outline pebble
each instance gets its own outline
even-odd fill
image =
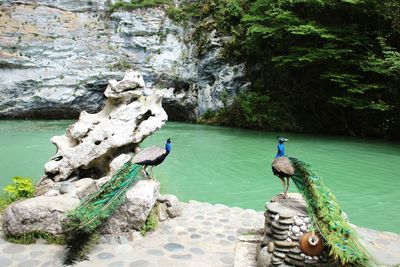
[[[300,255],[300,256],[297,254],[288,254],[289,257],[296,260],[297,260],[301,261],[305,258],[303,257]]]
[[[298,218],[294,220],[296,221],[295,222],[296,226],[300,226],[304,223],[302,219]]]
[[[274,242],[277,247],[290,248],[291,248],[296,246],[296,243],[295,242],[281,241],[278,240],[274,241]]]
[[[280,225],[281,224],[290,225],[294,223],[294,220],[292,219],[281,219],[283,220],[279,220]]]
[[[273,251],[275,247],[275,246],[274,242],[270,242],[268,245],[268,252],[271,252],[269,253],[273,252]]]
[[[288,235],[287,234],[283,235],[278,235],[274,234],[273,237],[277,240],[278,240],[282,241],[287,239]]]
[[[299,226],[296,225],[292,227],[291,231],[295,234],[299,234],[300,233],[300,229]]]
[[[272,225],[271,223],[272,227],[273,227],[280,230],[287,230],[289,227],[286,225],[282,225],[274,221],[273,223],[272,221]]]
[[[164,245],[164,248],[169,251],[180,251],[184,249],[184,246],[180,245],[182,244],[174,243],[168,243]]]
[[[109,259],[114,257],[114,255],[110,253],[106,252],[102,252],[98,254],[97,257],[99,259],[104,260]]]
[[[310,222],[310,218],[308,217],[306,217],[303,219],[304,223],[309,224]]]
[[[297,247],[290,249],[290,252],[296,254],[302,253],[301,252],[301,250]]]
[[[274,250],[273,253],[273,255],[279,258],[283,258],[281,259],[285,258],[285,253],[279,252],[276,250]]]
[[[306,225],[302,225],[301,227],[300,225],[300,229],[302,232],[306,232],[307,230],[307,226]]]

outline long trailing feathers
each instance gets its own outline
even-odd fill
[[[65,232],[67,239],[67,251],[64,258],[64,264],[69,265],[75,263],[76,261],[85,259],[85,250],[88,250],[87,246],[91,244],[94,239],[95,234],[100,225],[106,221],[123,202],[125,198],[125,194],[130,187],[138,180],[138,174],[143,167],[128,161],[112,177],[109,181],[101,186],[99,190],[92,194],[82,201],[81,205],[68,214],[67,222],[64,226]]]
[[[307,206],[307,210],[313,225],[320,233],[330,249],[330,255],[341,262],[342,265],[365,266],[370,266],[371,258],[360,243],[356,234],[351,227],[342,216],[342,212],[333,194],[323,183],[322,179],[313,173],[308,165],[298,159],[293,157],[289,157],[295,169],[295,174],[291,177],[295,184],[306,200]]]

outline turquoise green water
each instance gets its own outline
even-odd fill
[[[173,151],[163,164],[155,168],[155,173],[162,186],[162,192],[176,194],[182,200],[196,200],[262,210],[266,201],[283,190],[280,180],[272,175],[270,165],[276,152],[276,133],[271,133],[170,122],[156,134],[146,139],[143,146],[156,145],[164,146],[164,142],[168,137],[172,137]],[[286,145],[287,154],[295,156],[310,164],[316,173],[324,177],[325,182],[333,191],[342,207],[348,214],[352,223],[376,229],[400,233],[400,144],[388,142],[341,137],[289,134],[284,135],[291,140]],[[55,153],[55,147],[48,141],[52,135],[63,134],[71,121],[0,121],[0,185],[5,185],[13,175],[28,176],[37,180],[43,172],[43,164]],[[297,191],[292,183],[288,191]]]

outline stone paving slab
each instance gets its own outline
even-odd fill
[[[234,254],[238,233],[243,232],[247,229],[262,228],[264,224],[263,212],[258,212],[248,209],[232,208],[219,204],[215,205],[193,201],[183,204],[183,212],[181,217],[160,223],[158,230],[144,238],[139,238],[130,243],[113,245],[107,244],[98,244],[89,255],[90,260],[76,264],[77,267],[91,266],[124,267],[150,267],[154,266],[169,267],[216,267],[233,266]],[[63,246],[37,244],[31,245],[15,245],[0,239],[0,267],[7,266],[27,267],[40,266],[44,267],[61,266],[60,260],[63,254]]]

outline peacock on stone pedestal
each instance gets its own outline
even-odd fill
[[[278,146],[277,144],[278,151],[273,162],[272,163],[272,170],[274,175],[278,176],[281,180],[282,184],[284,188],[283,198],[286,198],[289,185],[290,177],[294,175],[294,169],[290,161],[286,156],[285,158],[285,152],[284,143],[289,140],[282,137],[277,136],[278,142]],[[285,183],[285,179],[286,177],[286,181]]]
[[[334,195],[323,183],[322,178],[314,174],[311,170],[310,166],[298,159],[293,157],[285,157],[284,143],[289,140],[282,137],[278,137],[278,152],[272,164],[273,173],[280,178],[284,187],[284,192],[283,197],[286,198],[290,178],[292,179],[299,191],[303,196],[307,204],[307,212],[313,227],[312,236],[316,236],[315,232],[323,238],[324,243],[328,248],[330,256],[339,261],[342,265],[351,266],[370,266],[372,261],[369,255],[360,243],[356,234],[343,216],[339,205]],[[285,184],[284,178],[288,179]]]

